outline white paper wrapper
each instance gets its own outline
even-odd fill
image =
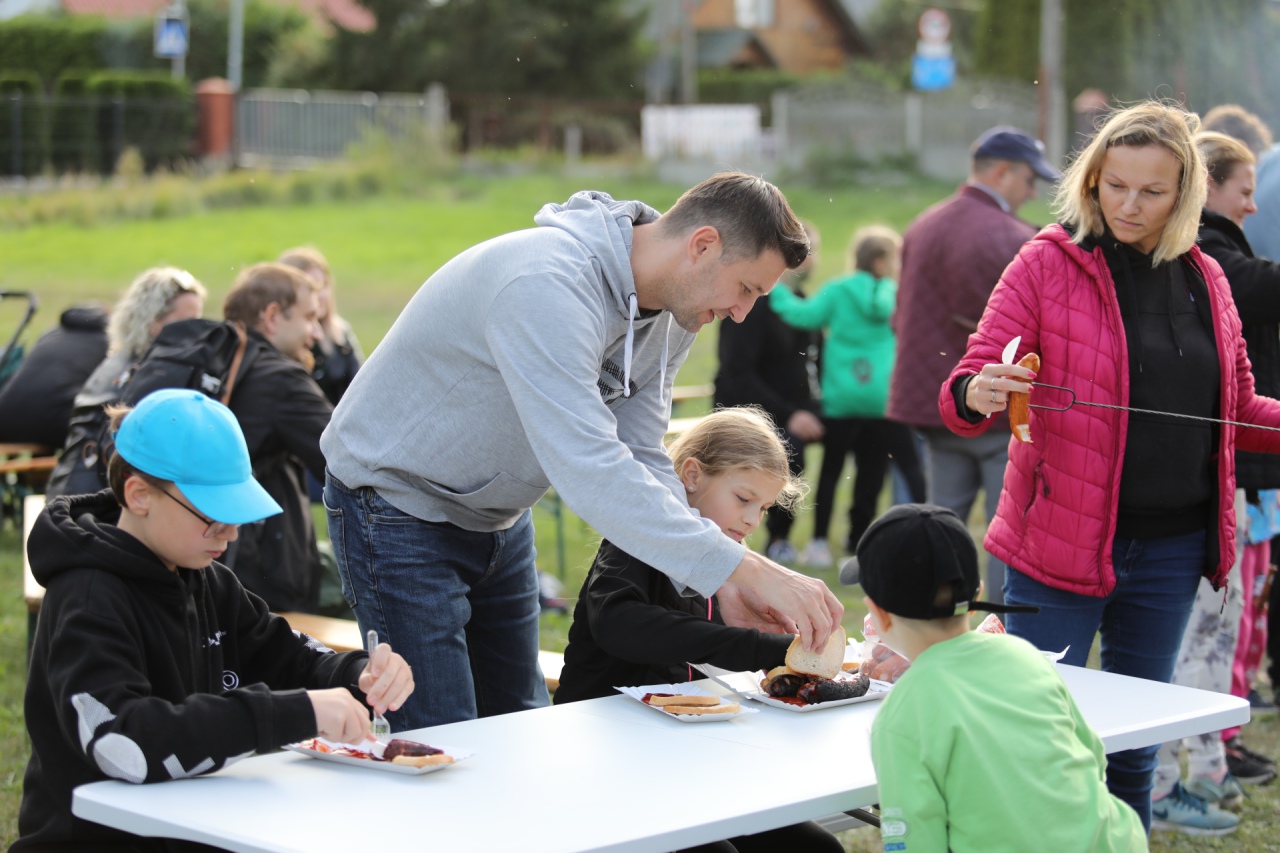
[[[670,714],[659,707],[650,705],[644,702],[644,695],[652,693],[663,693],[694,696],[710,696],[715,695],[703,688],[692,684],[683,684],[667,684],[632,687],[614,687],[620,692],[636,700],[646,707],[666,717],[684,722],[695,723],[726,721],[750,714],[758,713],[758,709],[742,706],[737,713],[730,713],[695,715]],[[734,697],[729,697],[721,702],[732,702]]]
[[[333,753],[327,753],[305,747],[303,743],[309,743],[310,739],[302,743],[285,746],[285,749],[317,759],[369,769],[406,775],[422,775],[451,767],[453,764],[441,764],[419,767],[394,763],[370,758],[363,758]],[[453,758],[455,764],[472,756],[474,752],[462,748],[431,744]],[[363,752],[370,751],[363,746],[338,743],[316,738],[333,748],[345,748]]]
[[[785,710],[802,713],[883,699],[893,686],[884,682],[872,680],[868,691],[864,696],[800,706],[779,700],[762,691],[759,686],[766,673],[760,672],[740,672],[736,673],[708,664],[693,664],[693,666],[715,680],[723,686],[748,699]],[[842,676],[837,676],[837,680],[842,680]]]

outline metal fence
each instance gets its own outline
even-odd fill
[[[433,87],[423,95],[271,89],[247,89],[239,99],[237,108],[238,162],[241,166],[282,165],[304,166],[316,161],[339,158],[373,129],[391,136],[403,136],[422,132],[439,134],[443,139],[449,120],[449,106],[442,87]]]
[[[175,99],[146,99],[123,97],[54,96],[8,93],[0,102],[0,176],[32,176],[48,169],[56,173],[110,173],[127,147],[138,150],[147,169],[172,165],[190,155],[195,117],[194,102]]]
[[[847,152],[869,161],[913,153],[922,172],[951,180],[967,174],[970,144],[985,130],[997,124],[1010,124],[1033,132],[1037,124],[1035,86],[995,82],[964,81],[945,91],[925,94],[894,92],[849,83],[806,87],[776,94],[773,100],[773,130],[778,160],[790,167],[799,169],[814,152]]]

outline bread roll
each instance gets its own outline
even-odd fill
[[[399,755],[391,759],[391,763],[419,767],[454,763],[454,758],[446,754],[440,753],[441,754],[419,756]]]
[[[700,705],[662,705],[662,710],[670,714],[681,715],[736,714],[740,709],[740,705],[736,703],[724,703],[712,706]]]
[[[652,695],[647,702],[651,705],[662,707],[674,705],[685,706],[714,706],[720,704],[720,698],[716,696],[704,695],[676,695],[666,696]]]
[[[785,660],[786,666],[796,673],[819,676],[830,679],[841,671],[847,643],[846,633],[843,627],[837,627],[828,640],[824,649],[820,654],[807,651],[801,644],[801,639],[798,634],[788,649]]]
[[[1021,392],[1010,392],[1008,396],[1009,401],[1008,408],[1010,424],[1015,437],[1023,443],[1032,443],[1029,425],[1029,393]],[[1035,353],[1028,353],[1018,362],[1019,366],[1025,367],[1038,374],[1041,365],[1039,356]]]

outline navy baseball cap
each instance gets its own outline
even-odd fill
[[[1014,161],[1027,163],[1038,177],[1047,181],[1059,181],[1063,174],[1045,158],[1045,144],[1015,127],[1000,125],[992,128],[982,134],[972,146],[971,155],[973,159],[990,159]]]
[[[961,615],[973,610],[1001,613],[1035,613],[1039,607],[995,604],[975,600],[979,592],[980,578],[977,549],[965,525],[952,510],[939,506],[926,504],[906,504],[893,507],[870,526],[859,540],[855,555],[842,566],[839,580],[844,584],[860,584],[868,596],[889,613],[905,618],[927,620]]]
[[[194,389],[162,389],[147,395],[124,418],[115,437],[116,452],[136,470],[156,478],[173,482],[197,510],[215,521],[230,524],[246,524],[284,511],[253,477],[247,445],[235,416],[226,406]]]

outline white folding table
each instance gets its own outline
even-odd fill
[[[672,719],[620,696],[419,730],[405,735],[424,742],[469,748],[476,755],[445,770],[421,776],[405,776],[325,762],[288,752],[249,758],[213,775],[155,785],[99,782],[76,789],[72,810],[80,817],[139,834],[194,840],[236,851],[456,850],[461,851],[665,851],[821,817],[876,802],[877,786],[870,757],[869,730],[880,701],[799,714],[752,703],[760,712],[724,722],[689,724]],[[1247,722],[1248,703],[1239,698],[1059,665],[1083,714],[1112,752]]]

